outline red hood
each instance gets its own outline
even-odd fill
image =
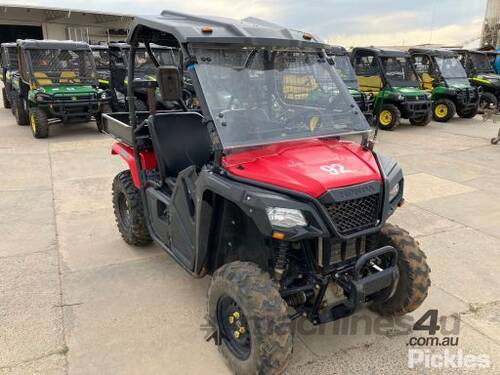
[[[346,141],[313,139],[306,141],[278,144],[232,154],[223,158],[223,166],[232,174],[240,177],[308,194],[313,197],[318,197],[330,189],[353,185],[371,181],[382,181],[376,161],[372,153],[358,144]]]

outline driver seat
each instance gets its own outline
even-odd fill
[[[162,180],[164,181],[169,177],[176,177],[180,172],[188,167],[193,165],[199,168],[208,163],[211,157],[211,151],[208,130],[203,120],[203,116],[195,112],[162,112],[150,116],[148,123],[151,138]]]

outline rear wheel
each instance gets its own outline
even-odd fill
[[[269,275],[253,263],[237,261],[224,265],[214,273],[208,293],[208,315],[211,325],[218,330],[222,342],[219,349],[225,358],[231,370],[237,374],[282,374],[291,356],[293,343],[286,303],[284,302]]]
[[[419,126],[426,126],[431,122],[432,118],[432,114],[430,111],[429,113],[420,117],[414,118],[409,119],[409,120],[412,125]]]
[[[152,242],[146,223],[141,196],[139,191],[134,185],[131,173],[128,169],[119,173],[114,179],[112,187],[112,196],[114,212],[117,225],[123,239],[129,244],[137,246],[143,246]]]
[[[38,139],[43,138],[47,138],[49,135],[49,126],[48,119],[46,113],[42,110],[38,108],[35,108],[29,112],[29,119],[32,132],[33,136]]]
[[[102,133],[103,129],[103,120],[102,115],[106,113],[111,113],[113,112],[111,107],[110,105],[106,103],[101,105],[99,113],[97,113],[95,117],[96,121],[97,128],[100,133]]]
[[[483,92],[481,95],[479,107],[480,107],[480,110],[488,110],[488,109],[492,110],[496,110],[498,105],[498,101],[496,96],[492,93],[488,92]]]
[[[25,99],[19,96],[15,96],[15,115],[17,124],[22,126],[30,124],[29,123],[29,116],[28,107],[27,103]]]
[[[453,101],[446,98],[442,98],[434,101],[433,106],[433,117],[435,121],[440,122],[447,122],[454,117],[456,111],[456,107]]]
[[[467,110],[463,110],[461,107],[457,107],[457,114],[462,118],[467,118],[467,119],[475,117],[478,112],[478,106],[476,106]]]
[[[404,315],[417,309],[423,302],[426,299],[431,282],[429,277],[430,269],[426,261],[426,256],[422,251],[416,241],[410,236],[408,232],[396,226],[387,223],[382,229],[379,235],[378,246],[392,246],[396,249],[398,258],[399,277],[395,292],[390,298],[384,301],[376,301],[370,307],[370,309],[384,316],[397,315]]]
[[[7,95],[7,93],[5,87],[4,88],[3,86],[2,91],[3,107],[7,109],[9,109],[11,108],[11,104]]]
[[[401,114],[398,108],[393,104],[385,104],[381,106],[381,107],[377,115],[376,122],[379,129],[384,130],[392,130],[396,128],[400,124]]]

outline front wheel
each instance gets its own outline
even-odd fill
[[[29,117],[30,124],[33,136],[38,139],[45,138],[49,137],[49,125],[48,118],[45,112],[38,108],[34,108],[36,109],[30,110]]]
[[[392,104],[383,104],[380,109],[377,115],[376,119],[376,123],[379,129],[384,130],[392,130],[399,126],[401,117],[401,113],[396,105]]]
[[[492,93],[488,92],[483,92],[481,95],[479,106],[481,111],[488,110],[496,110],[498,105],[498,101],[496,96]]]
[[[208,293],[208,317],[211,325],[220,333],[221,343],[219,349],[225,358],[231,370],[237,374],[282,374],[291,356],[293,343],[291,330],[287,310],[287,306],[269,275],[253,263],[237,261],[224,265],[214,273]]]
[[[5,87],[4,88],[3,86],[2,91],[3,107],[7,109],[9,109],[11,108],[11,104],[7,95],[7,93]]]
[[[417,309],[423,302],[426,299],[431,282],[429,277],[430,269],[426,261],[426,256],[422,251],[416,241],[410,236],[408,232],[396,226],[387,223],[382,229],[379,235],[378,246],[392,246],[397,250],[398,261],[399,277],[395,292],[390,298],[384,301],[375,301],[369,308],[383,316],[398,316],[407,314]]]
[[[18,125],[24,126],[29,124],[29,116],[28,107],[27,103],[25,99],[21,97],[16,95],[15,98],[15,113],[16,121]]]
[[[471,118],[475,117],[477,114],[479,109],[478,106],[476,106],[464,111],[462,107],[457,107],[457,114],[462,118],[470,119]]]
[[[440,122],[447,122],[454,117],[456,111],[456,107],[453,101],[447,98],[443,98],[437,100],[433,102],[433,117],[435,121]]]
[[[431,113],[429,113],[422,116],[414,118],[412,118],[409,120],[412,125],[419,126],[427,126],[431,121],[432,117]]]
[[[139,190],[134,185],[131,173],[128,169],[115,176],[112,187],[112,196],[113,206],[116,222],[120,233],[125,242],[132,245],[139,246],[144,246],[152,242],[152,240],[147,227],[142,200]]]

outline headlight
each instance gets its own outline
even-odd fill
[[[106,99],[107,97],[106,93],[104,91],[101,95],[101,99]]]
[[[274,207],[267,207],[266,211],[268,218],[272,226],[277,226],[287,228],[291,228],[297,226],[306,226],[307,224],[306,220],[300,210],[294,209]]]
[[[402,101],[406,98],[402,95],[398,95],[397,99],[400,101]]]
[[[392,202],[398,195],[400,191],[400,183],[398,183],[390,190],[389,195],[389,202]]]
[[[430,93],[426,93],[427,100],[428,98],[430,100],[432,98],[432,94]]]

